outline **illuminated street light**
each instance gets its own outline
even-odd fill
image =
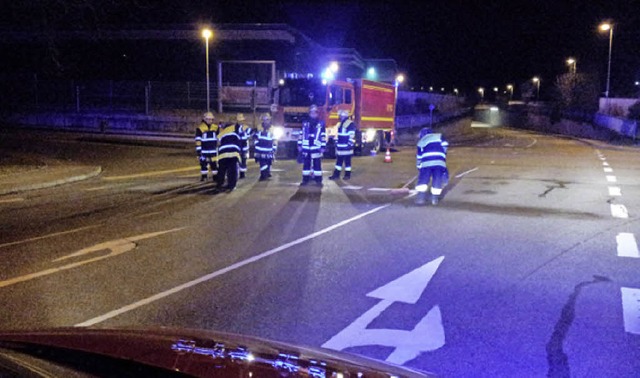
[[[403,74],[398,74],[395,79],[395,85],[396,87],[400,85],[400,84],[404,82],[405,78]]]
[[[610,90],[610,85],[611,63],[612,50],[613,28],[613,24],[608,22],[604,22],[599,25],[599,29],[602,31],[609,31],[609,45],[608,64],[607,77],[606,90],[605,94],[607,99],[609,98]]]
[[[457,88],[454,88],[453,91],[456,96],[458,96],[459,92]]]
[[[202,29],[202,35],[205,39],[206,51],[206,79],[207,101],[207,112],[211,111],[210,110],[210,85],[209,62],[209,39],[213,34],[210,29]]]
[[[509,100],[511,100],[513,95],[513,89],[514,89],[513,85],[509,84],[506,87],[509,92]]]
[[[481,102],[483,101],[484,97],[484,88],[480,87],[479,89],[478,87],[478,91],[481,97]]]
[[[498,87],[494,87],[493,90],[494,92],[498,92],[499,88],[498,90]]]
[[[537,89],[536,100],[539,100],[540,82],[540,78],[536,77],[533,77],[532,80],[536,86]]]
[[[576,66],[577,62],[576,59],[569,57],[566,61],[567,65],[569,65],[570,69],[570,73],[576,74]]]

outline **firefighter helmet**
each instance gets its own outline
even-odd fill
[[[345,117],[345,118],[349,117],[349,111],[345,109],[343,109],[338,111],[338,116],[341,117]]]
[[[213,113],[209,112],[206,112],[205,114],[204,112],[203,119],[208,120],[213,120],[214,118],[214,117]]]
[[[245,117],[244,117],[243,113],[238,113],[236,117],[236,121],[239,122],[245,121]]]
[[[270,121],[271,119],[271,115],[269,113],[265,113],[261,116],[261,120],[264,121]]]
[[[318,108],[317,105],[314,104],[309,107],[309,111],[310,113],[315,112],[317,113],[318,112]]]

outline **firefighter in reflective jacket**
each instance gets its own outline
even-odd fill
[[[307,185],[313,176],[317,186],[322,186],[322,171],[321,162],[322,156],[326,147],[326,131],[324,123],[318,117],[318,109],[316,105],[312,105],[309,109],[309,118],[303,122],[298,142],[298,149],[301,155],[303,165],[301,186]]]
[[[336,162],[333,174],[328,179],[334,180],[339,178],[344,165],[344,180],[349,180],[351,177],[351,160],[354,152],[356,128],[354,123],[349,118],[348,110],[342,110],[338,111],[339,121],[337,125],[336,158]]]
[[[241,151],[239,165],[239,178],[241,179],[245,178],[246,173],[247,169],[247,161],[249,149],[249,145],[248,141],[252,131],[250,127],[243,124],[245,118],[242,113],[238,113],[236,119],[236,124],[239,128],[239,134],[241,141]]]
[[[277,147],[277,141],[273,138],[273,134],[270,129],[271,125],[271,117],[267,112],[261,117],[262,121],[262,129],[254,134],[254,138],[256,139],[255,146],[255,157],[260,166],[260,176],[259,181],[264,181],[271,177],[270,169]]]
[[[415,188],[417,192],[416,204],[421,205],[426,204],[427,191],[431,181],[431,202],[434,206],[438,203],[439,199],[447,180],[448,172],[447,174],[446,158],[448,143],[440,133],[434,133],[429,127],[425,127],[420,131],[419,138],[417,145],[417,167],[419,171],[418,181]]]
[[[238,164],[240,159],[241,149],[241,139],[239,133],[239,126],[232,121],[221,126],[219,133],[218,163],[220,171],[218,175],[218,187],[222,187],[226,176],[227,182],[226,190],[230,191],[235,190],[238,177]]]
[[[217,160],[217,145],[218,141],[217,137],[218,129],[218,125],[213,123],[214,117],[211,112],[206,112],[203,117],[202,123],[197,127],[195,137],[196,152],[198,157],[201,169],[201,181],[205,181],[207,178],[209,169],[210,167],[214,181],[218,173]]]

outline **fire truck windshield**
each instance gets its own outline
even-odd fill
[[[280,88],[279,101],[280,105],[287,106],[309,106],[313,104],[320,106],[324,105],[326,100],[326,86],[319,81],[315,80],[301,79],[295,80],[288,80]]]

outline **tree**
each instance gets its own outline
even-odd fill
[[[589,112],[594,112],[598,110],[599,84],[595,75],[583,73],[568,73],[557,76],[555,83],[556,95],[555,101],[557,106],[562,110],[567,110]]]

